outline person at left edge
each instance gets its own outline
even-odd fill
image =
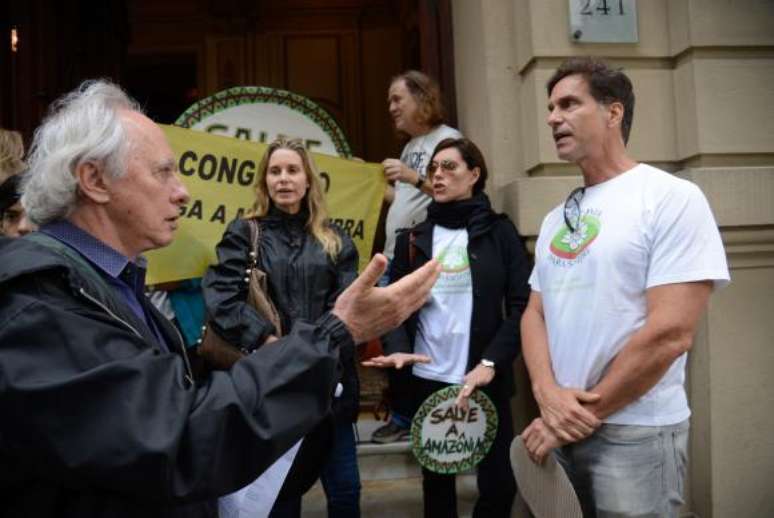
[[[20,177],[26,166],[22,159],[24,151],[21,135],[17,132],[0,128],[0,235],[15,238],[35,230],[35,226],[25,217],[24,209],[21,205],[19,191]]]
[[[18,189],[21,177],[19,174],[15,174],[0,185],[0,235],[11,238],[15,238],[20,237],[34,230],[35,226],[29,221],[19,200],[20,196]]]
[[[266,273],[269,293],[281,317],[281,330],[290,329],[298,319],[314,321],[331,308],[338,294],[354,280],[357,274],[358,253],[350,237],[337,226],[329,223],[323,189],[313,159],[300,140],[280,136],[270,143],[258,167],[254,205],[245,218],[236,219],[230,223],[216,249],[219,261],[209,269],[203,281],[203,292],[212,324],[220,335],[248,351],[272,346],[278,331],[247,302],[248,288],[245,275],[252,247],[249,219],[254,218],[261,229],[257,256],[259,268]],[[358,413],[359,387],[353,354],[342,354],[339,359],[342,367],[341,392],[333,401],[333,414],[305,437],[269,516],[273,518],[300,517],[302,497],[320,475],[328,503],[329,516],[339,518],[359,517],[360,485],[353,425]]]
[[[216,372],[194,383],[181,338],[142,294],[144,270],[141,252],[170,244],[178,223],[180,208],[189,198],[178,171],[175,157],[163,133],[120,88],[103,80],[84,84],[55,103],[42,126],[36,132],[21,201],[28,215],[42,229],[17,239],[0,238],[0,460],[0,516],[45,518],[162,517],[217,517],[217,497],[232,492],[255,479],[285,451],[313,428],[329,411],[338,376],[339,352],[396,326],[423,302],[438,273],[435,263],[399,286],[373,288],[387,262],[383,256],[375,257],[360,276],[337,298],[332,310],[313,322],[297,322],[285,337],[236,363],[229,372]]]

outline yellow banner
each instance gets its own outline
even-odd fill
[[[259,143],[218,136],[172,126],[162,126],[179,161],[179,168],[184,182],[191,196],[190,202],[184,207],[174,242],[169,246],[146,254],[149,264],[147,284],[157,284],[202,276],[209,265],[216,261],[215,248],[222,236],[228,223],[251,207],[254,199],[253,190],[258,165],[267,145]],[[321,176],[331,219],[349,234],[359,251],[361,269],[369,260],[385,187],[382,165],[359,162],[322,154],[312,153]]]

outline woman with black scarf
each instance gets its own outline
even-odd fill
[[[514,395],[513,362],[520,351],[519,322],[529,294],[527,281],[530,271],[529,261],[521,239],[514,225],[506,216],[493,211],[484,190],[487,168],[480,150],[467,138],[443,140],[435,149],[429,167],[434,200],[429,207],[427,220],[398,236],[391,280],[395,282],[434,257],[442,264],[443,270],[425,306],[383,339],[386,356],[374,358],[365,364],[377,367],[399,367],[411,364],[415,410],[432,393],[452,384],[464,385],[457,403],[463,405],[474,390],[483,390],[493,401],[499,417],[499,426],[492,448],[476,469],[479,494],[473,517],[509,517],[516,488],[509,461],[509,451],[513,430],[509,400]],[[457,517],[455,476],[438,474],[423,468],[424,517]]]

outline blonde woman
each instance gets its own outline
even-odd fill
[[[329,222],[321,181],[311,157],[300,140],[279,137],[270,144],[259,165],[255,189],[255,203],[246,217],[231,222],[217,248],[218,264],[210,268],[203,281],[204,295],[208,313],[216,331],[229,342],[250,351],[276,340],[277,329],[247,304],[248,286],[244,279],[251,249],[249,219],[257,218],[261,231],[257,265],[267,274],[269,293],[281,317],[281,330],[289,330],[297,319],[313,321],[332,308],[337,295],[355,279],[358,255],[351,239],[340,229]],[[334,516],[359,516],[360,486],[352,424],[357,415],[359,390],[354,357],[341,358],[343,392],[334,400],[332,416],[306,437],[281,490],[270,517],[300,517],[301,497],[320,475],[328,500],[329,515]]]

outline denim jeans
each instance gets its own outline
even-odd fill
[[[609,518],[628,517],[677,517],[683,502],[684,481],[687,465],[687,448],[689,420],[677,424],[665,426],[642,426],[603,424],[590,438],[555,450],[556,458],[564,467],[578,495],[585,517]]]
[[[359,500],[361,487],[356,452],[356,446],[352,423],[344,421],[336,423],[336,427],[332,450],[327,462],[324,466],[320,477],[327,500],[328,516],[332,518],[359,518],[360,514]],[[295,497],[276,501],[270,513],[268,518],[300,518],[302,497]]]
[[[352,423],[345,421],[336,423],[336,430],[333,448],[328,461],[324,467],[320,477],[327,499],[328,517],[356,518],[360,516],[359,500],[361,487],[358,468],[355,437]]]

